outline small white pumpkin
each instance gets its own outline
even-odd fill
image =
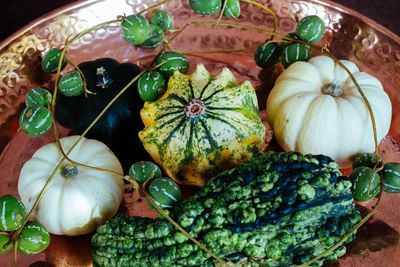
[[[348,164],[351,157],[357,153],[374,151],[374,143],[372,126],[369,114],[360,94],[348,74],[333,60],[326,56],[317,56],[306,62],[295,62],[279,76],[267,100],[267,119],[274,132],[276,138],[280,146],[286,151],[297,151],[303,153],[324,154],[329,156],[344,166]],[[359,72],[358,68],[353,62],[346,60],[340,61],[349,69],[362,89],[372,107],[376,122],[377,134],[378,141],[382,140],[389,131],[392,111],[391,103],[379,80],[365,72]]]
[[[66,160],[51,181],[33,213],[33,218],[42,224],[50,233],[62,235],[79,235],[89,233],[115,215],[122,200],[124,189],[124,182],[118,175],[74,165]],[[55,143],[50,143],[37,150],[29,161],[25,163],[21,171],[18,183],[18,192],[25,207],[30,210],[47,179],[62,157]],[[99,141],[83,138],[68,156],[73,160],[80,163],[112,170],[118,173],[123,173],[121,164],[111,150],[104,144]],[[64,151],[68,150],[80,136],[71,136],[60,139]]]

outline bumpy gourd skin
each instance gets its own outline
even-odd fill
[[[211,180],[193,196],[182,202],[169,214],[194,237],[219,257],[242,266],[259,266],[256,262],[245,260],[249,257],[264,258],[258,262],[265,266],[294,266],[308,261],[328,248],[360,221],[360,214],[355,208],[350,188],[352,183],[341,176],[336,163],[326,156],[314,156],[291,153],[266,152],[258,155],[236,168],[222,173]],[[94,262],[96,266],[214,266],[213,259],[177,230],[165,218],[151,219],[120,215],[99,228],[92,240]],[[343,246],[326,257],[330,260],[335,260],[346,252]],[[312,266],[321,266],[325,258]]]

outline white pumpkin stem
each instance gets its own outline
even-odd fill
[[[60,174],[65,178],[70,178],[75,177],[77,176],[79,172],[77,166],[74,165],[69,163],[66,163],[65,165],[60,168]]]
[[[322,90],[321,90],[323,94],[329,95],[333,97],[343,96],[344,92],[343,88],[341,84],[338,80],[333,80],[332,82],[327,84],[324,86],[323,86]]]

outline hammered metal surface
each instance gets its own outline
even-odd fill
[[[32,87],[41,86],[51,88],[55,77],[44,74],[40,68],[40,56],[51,47],[62,47],[68,38],[89,27],[104,21],[115,19],[117,15],[136,13],[159,1],[151,0],[103,0],[101,1],[86,1],[71,5],[29,25],[0,45],[0,147],[3,151],[0,161],[0,195],[8,193],[16,194],[17,181],[21,167],[40,146],[51,141],[52,137],[47,135],[33,140],[18,130],[17,117],[27,91]],[[400,161],[400,153],[397,145],[400,141],[400,94],[397,90],[400,86],[400,38],[359,14],[353,14],[348,10],[334,6],[332,2],[313,0],[258,0],[262,4],[273,9],[279,17],[278,32],[285,34],[294,31],[297,20],[307,15],[316,14],[323,18],[328,29],[322,44],[328,43],[330,51],[340,58],[346,58],[354,61],[364,70],[379,78],[390,96],[393,106],[393,118],[389,136],[380,144],[381,151],[386,161]],[[112,57],[122,62],[127,61],[143,64],[149,63],[157,51],[132,47],[123,41],[115,24],[111,26],[85,35],[73,44],[67,58],[77,63],[101,57]],[[236,29],[198,25],[187,30],[171,44],[174,49],[183,51],[194,50],[253,48],[266,39],[267,35]],[[221,53],[190,56],[191,68],[198,62],[202,62],[216,74],[223,66],[229,66],[240,80],[248,79],[255,85],[260,102],[261,115],[265,118],[265,99],[280,69],[264,71],[255,66],[252,53],[237,53],[228,55]],[[53,236],[51,245],[45,252],[34,256],[20,256],[17,266],[91,266],[89,236],[70,238]],[[400,266],[400,246],[395,242],[380,252],[362,245],[362,240],[356,244],[355,252],[339,261],[339,266]],[[376,217],[395,233],[400,231],[400,212],[397,208],[400,199],[398,195],[385,194],[381,208]],[[248,5],[244,5],[239,22],[269,29],[273,24],[272,17],[259,9]],[[200,20],[205,19],[190,10],[187,1],[174,1],[161,7],[173,13],[177,25],[183,25],[189,20]],[[154,212],[150,210],[145,202],[137,199],[127,188],[123,211],[144,216],[155,216]],[[12,266],[11,254],[0,258],[1,266]],[[364,238],[365,242],[378,242]],[[363,252],[363,256],[352,255]],[[67,135],[67,131],[63,129],[62,134]],[[188,188],[185,193],[194,191]]]

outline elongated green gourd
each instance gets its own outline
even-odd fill
[[[328,248],[360,221],[360,213],[355,209],[351,191],[351,182],[341,176],[336,163],[326,156],[306,156],[295,153],[266,152],[255,156],[250,160],[231,170],[222,173],[211,180],[193,196],[177,205],[169,215],[195,238],[216,255],[225,261],[229,261],[241,266],[259,266],[249,261],[249,257],[259,258],[260,266],[294,266],[308,261]],[[92,255],[96,266],[214,266],[213,258],[188,239],[164,218],[152,219],[120,215],[99,228],[92,240]],[[334,260],[345,253],[345,247],[341,246],[326,257],[330,260]],[[312,266],[321,266],[325,257]]]

